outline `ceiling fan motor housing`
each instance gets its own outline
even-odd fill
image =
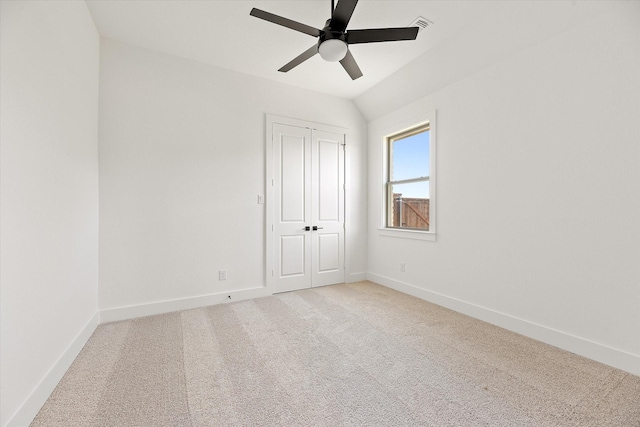
[[[348,51],[348,48],[346,43],[338,39],[330,39],[321,43],[318,47],[318,52],[323,59],[329,62],[334,62],[341,61],[346,55]]]
[[[336,31],[332,31],[330,24],[331,20],[327,20],[326,25],[323,29],[319,37],[318,46],[318,51],[323,59],[330,62],[336,62],[342,60],[345,56],[348,50],[346,36],[344,32]]]

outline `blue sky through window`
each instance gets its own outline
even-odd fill
[[[430,175],[429,140],[429,130],[403,139],[397,140],[393,142],[392,176],[389,178],[393,181],[398,181],[428,176]],[[402,193],[403,197],[429,198],[429,182],[419,182],[417,183],[394,185],[394,193]]]

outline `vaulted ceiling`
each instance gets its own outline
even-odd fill
[[[326,62],[317,55],[287,73],[277,72],[279,68],[316,43],[316,38],[249,16],[250,9],[256,7],[321,29],[330,15],[331,0],[260,1],[256,0],[151,0],[139,1],[87,0],[88,7],[102,36],[161,52],[195,60],[244,73],[349,99],[355,98],[408,64],[434,50],[445,46],[452,56],[478,55],[477,48],[479,44],[489,57],[507,46],[526,45],[548,38],[582,20],[601,12],[604,6],[576,0],[560,1],[440,1],[360,0],[347,29],[394,27],[407,26],[420,16],[434,23],[419,33],[417,40],[409,41],[351,45],[350,49],[365,76],[353,82],[339,64]],[[474,46],[475,53],[465,46]]]

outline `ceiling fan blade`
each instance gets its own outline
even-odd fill
[[[250,13],[250,15],[288,28],[310,35],[316,37],[320,36],[322,31],[313,27],[268,12],[255,8],[253,8]]]
[[[340,62],[343,67],[347,72],[352,79],[355,80],[363,75],[355,60],[350,51],[347,51],[346,55]]]
[[[335,31],[344,32],[350,20],[354,10],[357,4],[358,0],[339,0],[334,10],[331,18],[330,25],[331,29]]]
[[[354,44],[376,42],[398,41],[405,40],[415,40],[417,36],[419,29],[418,27],[405,27],[401,28],[364,29],[360,30],[349,30],[346,35],[348,44]]]
[[[287,72],[313,56],[318,53],[318,45],[314,44],[313,46],[304,52],[282,67],[277,71],[283,72]]]

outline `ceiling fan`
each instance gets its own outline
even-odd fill
[[[358,0],[339,0],[334,8],[334,0],[331,0],[331,17],[326,21],[325,26],[322,30],[255,8],[251,10],[250,15],[318,38],[318,43],[307,50],[282,67],[278,71],[287,72],[318,53],[325,60],[331,62],[339,61],[353,81],[363,75],[354,58],[348,49],[348,45],[353,44],[408,40],[416,40],[419,28],[415,27],[346,30]]]

